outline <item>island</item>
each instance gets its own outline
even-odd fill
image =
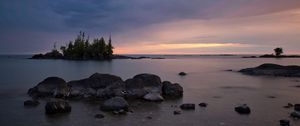
[[[101,60],[122,59],[163,59],[165,58],[159,57],[149,57],[143,56],[135,57],[120,55],[113,54],[113,50],[114,48],[112,44],[112,40],[111,35],[108,40],[107,42],[104,38],[105,37],[95,38],[91,43],[89,37],[86,37],[84,32],[80,31],[76,38],[75,37],[74,41],[70,41],[67,45],[63,46],[61,46],[59,51],[56,47],[56,43],[51,51],[44,54],[37,54],[33,55],[30,59],[55,59],[76,60]]]
[[[274,53],[276,54],[266,54],[258,56],[245,56],[241,58],[300,58],[300,55],[282,55],[283,53],[283,48],[279,47],[278,47],[274,49]]]

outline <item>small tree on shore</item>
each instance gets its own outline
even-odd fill
[[[274,49],[275,54],[277,57],[281,55],[282,53],[283,55],[283,49],[279,47]]]

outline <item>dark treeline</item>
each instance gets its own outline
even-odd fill
[[[74,41],[70,41],[66,46],[61,46],[60,49],[62,53],[62,54],[54,47],[55,48],[51,52],[44,54],[46,55],[41,54],[35,55],[31,58],[38,59],[61,59],[80,60],[95,60],[112,59],[113,57],[113,48],[112,44],[111,37],[109,39],[107,43],[103,37],[99,38],[95,38],[92,43],[90,42],[89,37],[86,37],[84,32],[79,32],[79,36],[78,34]]]
[[[111,59],[113,55],[113,47],[111,42],[111,38],[109,38],[108,43],[106,43],[104,38],[103,37],[94,39],[92,43],[89,42],[89,37],[85,38],[85,34],[84,32],[80,32],[76,39],[74,41],[70,41],[68,45],[67,46],[63,46],[60,48],[63,54],[64,58],[71,59],[97,59],[95,60],[102,59]]]

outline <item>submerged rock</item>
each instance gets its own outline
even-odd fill
[[[124,110],[128,110],[129,105],[127,101],[122,97],[114,97],[105,101],[104,102],[101,106],[100,109],[104,111],[115,111]]]
[[[274,64],[263,64],[259,66],[254,68],[248,68],[240,70],[239,72],[249,75],[258,75],[275,76],[292,77],[300,77],[300,66],[285,66]]]
[[[63,113],[67,113],[71,112],[71,107],[67,101],[61,100],[53,100],[49,102],[48,101],[45,107],[46,113],[47,114],[51,115],[52,114]]]
[[[35,100],[27,100],[25,101],[24,102],[24,106],[37,106],[41,103],[39,101]]]
[[[181,105],[180,104],[180,108],[183,110],[195,110],[195,104],[191,103],[186,103]]]
[[[164,81],[162,84],[163,84],[162,88],[162,92],[164,96],[170,97],[179,98],[183,96],[183,87],[182,87],[178,84],[177,83],[173,84],[172,83],[168,81]]]
[[[251,112],[250,107],[249,107],[245,104],[240,106],[235,107],[235,111],[239,113],[240,114],[250,114]]]

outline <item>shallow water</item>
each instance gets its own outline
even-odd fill
[[[53,60],[32,60],[26,59],[26,56],[0,56],[0,125],[6,126],[10,125],[19,126],[26,126],[30,125],[34,126],[63,125],[79,126],[83,125],[96,126],[108,126],[121,125],[125,126],[138,125],[176,125],[180,126],[184,125],[227,126],[258,126],[279,125],[279,119],[289,119],[289,113],[293,111],[282,107],[288,103],[300,103],[300,89],[292,86],[300,85],[299,78],[265,77],[249,76],[234,72],[224,71],[229,69],[238,70],[242,68],[257,66],[263,63],[275,63],[285,65],[300,65],[300,59],[256,59],[240,58],[233,56],[228,57],[202,56],[174,56],[169,59],[145,59],[137,60],[123,59],[108,61],[75,61]],[[87,77],[96,72],[114,74],[126,79],[132,77],[137,74],[144,73],[151,73],[159,75],[164,80],[180,83],[184,88],[184,95],[183,99],[166,101],[161,103],[141,103],[133,108],[134,112],[124,116],[111,115],[110,113],[104,113],[99,110],[99,103],[92,103],[88,101],[70,101],[73,110],[70,114],[53,117],[46,116],[44,109],[45,102],[43,100],[38,107],[28,108],[23,107],[23,101],[29,99],[26,93],[28,89],[49,76],[56,76],[61,77],[68,81]],[[180,115],[173,115],[173,111],[179,108],[170,107],[173,105],[179,105],[186,102],[197,103],[204,102],[208,103],[208,108],[201,108],[197,106],[195,111],[185,111]],[[247,116],[237,114],[234,110],[234,106],[246,103],[252,108],[252,113]],[[106,117],[102,119],[95,119],[94,114],[103,113]],[[182,77],[176,75],[181,71],[185,71],[189,75]],[[300,121],[291,121],[292,125],[300,125]],[[153,119],[146,119],[149,115]],[[275,98],[268,98],[271,96],[275,96]]]

